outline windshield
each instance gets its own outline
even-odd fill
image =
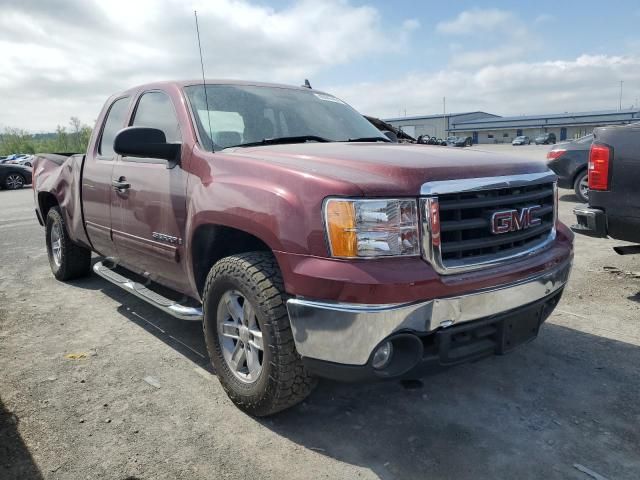
[[[282,137],[315,137],[332,141],[344,141],[363,138],[378,138],[387,141],[385,136],[354,109],[335,97],[314,91],[282,87],[231,85],[206,85],[206,100],[203,85],[185,86],[186,92],[195,121],[205,148],[215,150]]]
[[[521,136],[519,136],[514,139],[516,140],[523,140],[527,137]]]

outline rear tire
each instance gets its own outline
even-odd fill
[[[585,203],[588,203],[588,174],[586,170],[578,174],[574,182],[574,190],[579,200]]]
[[[316,382],[306,371],[296,350],[285,304],[286,300],[281,274],[273,255],[267,252],[251,252],[223,258],[215,264],[208,275],[203,294],[203,328],[208,352],[221,384],[230,399],[240,408],[250,414],[258,417],[270,415],[288,408],[300,402],[310,394]]]
[[[61,281],[66,281],[86,276],[90,273],[91,251],[74,243],[70,239],[64,218],[61,213],[59,207],[52,207],[48,212],[46,220],[46,245],[50,266],[55,278]]]

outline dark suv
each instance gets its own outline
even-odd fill
[[[536,136],[534,140],[536,145],[543,144],[547,145],[548,144],[555,144],[556,142],[556,135],[553,133],[545,133],[540,135]]]

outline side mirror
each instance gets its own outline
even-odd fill
[[[180,163],[181,148],[181,144],[177,143],[167,143],[165,134],[162,130],[154,128],[142,127],[128,127],[119,131],[116,135],[114,141],[114,151],[120,155],[133,157],[162,159],[168,161],[168,168],[172,168]]]
[[[398,139],[397,135],[394,132],[386,130],[382,132],[391,142],[398,143]]]

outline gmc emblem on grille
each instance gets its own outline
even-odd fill
[[[530,206],[519,210],[515,209],[499,211],[492,214],[490,222],[491,233],[496,234],[500,234],[523,230],[540,225],[542,222],[541,218],[534,216],[536,212],[542,208],[539,206]]]

